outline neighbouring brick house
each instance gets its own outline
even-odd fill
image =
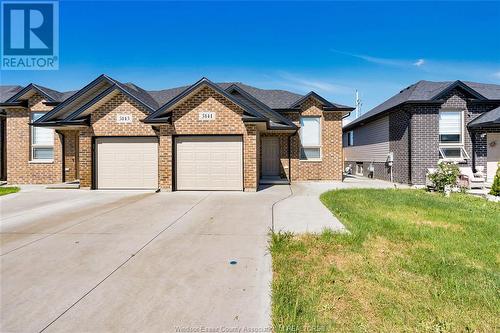
[[[427,168],[436,168],[439,161],[453,161],[462,166],[470,166],[475,171],[483,167],[489,181],[492,181],[500,156],[500,85],[457,81],[453,82],[441,82],[419,81],[403,90],[378,106],[343,127],[344,167],[350,167],[353,173],[376,178],[398,182],[419,185],[425,184]]]
[[[239,83],[213,83],[205,78],[190,86],[157,91],[147,91],[133,84],[124,84],[102,74],[79,91],[63,93],[34,84],[23,87],[2,87],[0,104],[3,139],[2,176],[10,184],[49,184],[79,180],[81,187],[97,189],[158,188],[166,190],[237,190],[254,191],[263,183],[285,183],[302,180],[342,180],[343,159],[342,154],[342,120],[353,108],[330,102],[313,92],[304,96],[281,90],[263,90]]]

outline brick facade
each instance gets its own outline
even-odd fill
[[[127,96],[121,93],[119,93],[91,113],[90,127],[79,131],[78,151],[79,167],[78,172],[80,176],[80,183],[82,187],[90,187],[92,184],[92,177],[93,151],[92,147],[93,137],[118,136],[157,136],[157,134],[150,125],[145,124],[140,121],[148,115],[147,110]],[[120,124],[115,121],[118,114],[132,115],[132,123],[128,124]]]
[[[311,97],[302,104],[300,113],[294,112],[283,113],[284,116],[292,120],[298,127],[300,124],[300,116],[317,116],[321,117],[321,123],[322,157],[321,161],[305,161],[300,159],[300,150],[301,146],[300,137],[298,133],[291,137],[291,169],[292,181],[321,180],[342,180],[343,171],[342,128],[342,118],[343,114],[340,112],[322,111],[320,102]],[[285,147],[287,150],[287,143],[284,143]],[[281,143],[285,140],[280,140],[280,145]],[[282,164],[284,163],[282,158]]]
[[[39,94],[33,94],[28,101],[28,108],[10,109],[6,109],[6,169],[7,180],[9,184],[44,184],[57,183],[62,181],[62,152],[61,137],[56,132],[54,135],[54,158],[53,162],[31,162],[31,128],[29,124],[31,120],[30,116],[32,112],[49,112],[52,108],[42,103],[45,101]]]
[[[62,128],[56,132],[54,146],[54,163],[38,164],[29,163],[30,145],[29,113],[33,111],[48,111],[53,108],[45,106],[41,97],[36,95],[29,100],[29,109],[8,109],[7,118],[8,156],[7,161],[9,183],[43,183],[48,184],[79,179],[82,188],[88,188],[93,185],[94,141],[96,137],[127,136],[154,136],[158,138],[159,146],[159,187],[165,190],[172,190],[174,186],[174,154],[173,150],[175,137],[183,135],[240,135],[243,141],[243,185],[245,191],[257,191],[260,176],[261,146],[260,141],[261,137],[275,135],[279,137],[280,147],[280,157],[283,177],[290,177],[290,163],[292,180],[342,180],[342,157],[341,126],[342,112],[322,111],[320,103],[312,98],[303,103],[302,111],[285,114],[299,126],[300,116],[321,116],[322,140],[322,162],[300,161],[300,139],[297,132],[284,133],[276,131],[267,131],[259,124],[242,122],[244,109],[208,86],[204,86],[172,109],[172,123],[153,126],[140,122],[149,114],[146,109],[124,94],[116,93],[91,110],[89,127],[74,129]],[[216,112],[216,119],[212,121],[199,121],[199,111],[208,111]],[[132,115],[132,124],[120,124],[115,121],[118,114]],[[290,134],[291,147],[288,147]],[[288,154],[290,149],[290,162]]]
[[[478,104],[470,101],[468,97],[459,89],[455,89],[443,97],[444,102],[440,104],[410,104],[397,107],[389,113],[389,137],[390,151],[394,153],[393,178],[395,182],[419,185],[425,184],[426,173],[428,168],[435,168],[440,158],[439,153],[439,113],[441,109],[455,109],[464,111],[464,147],[471,158],[464,163],[458,165],[472,167],[474,157],[476,166],[482,166],[486,169],[486,137],[482,134],[486,131],[478,130],[472,132],[467,129],[466,125],[477,117],[493,108],[494,104],[489,105],[484,103]],[[380,169],[376,174],[377,178],[387,180],[387,174]],[[500,129],[488,129],[489,132],[500,132]],[[473,140],[475,147],[475,156],[473,156]]]

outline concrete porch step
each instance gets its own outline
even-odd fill
[[[79,189],[80,187],[80,182],[78,181],[72,181],[74,182],[69,182],[57,184],[53,184],[46,186],[46,189]]]
[[[264,185],[288,185],[291,183],[287,180],[289,179],[285,179],[278,177],[262,177],[259,182],[259,184]]]

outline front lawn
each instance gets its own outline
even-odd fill
[[[6,195],[9,194],[18,192],[20,189],[17,187],[0,187],[0,196]]]
[[[499,330],[500,296],[500,204],[466,195],[456,194],[449,198],[416,190],[377,190],[353,189],[327,192],[321,196],[322,202],[344,223],[351,233],[342,235],[326,232],[321,235],[294,236],[289,234],[274,234],[270,246],[273,259],[273,324],[275,331],[399,332],[494,332]]]

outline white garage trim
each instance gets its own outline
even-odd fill
[[[232,136],[177,136],[174,141],[175,151],[174,168],[175,166],[175,184],[177,190],[228,190],[243,191],[243,143],[242,136]]]
[[[95,177],[97,189],[158,189],[158,139],[155,137],[95,137],[95,167],[96,175]]]

